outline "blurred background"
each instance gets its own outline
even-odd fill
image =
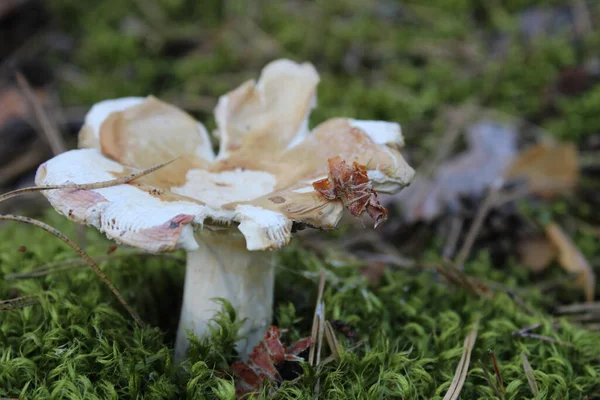
[[[596,1],[470,0],[395,1],[329,0],[244,1],[234,0],[105,0],[90,2],[71,0],[1,0],[0,15],[0,191],[31,185],[36,167],[54,154],[76,146],[76,135],[91,104],[105,99],[153,94],[190,112],[211,128],[215,128],[212,111],[219,96],[257,75],[266,62],[282,57],[314,63],[323,78],[318,90],[318,107],[311,116],[311,126],[335,116],[398,121],[406,138],[405,156],[418,171],[416,183],[397,196],[384,198],[392,217],[374,237],[356,239],[370,244],[351,248],[359,255],[403,265],[408,262],[399,255],[422,255],[434,240],[436,254],[464,262],[472,246],[487,249],[498,265],[515,256],[542,269],[552,257],[543,226],[558,218],[572,235],[598,235],[600,195],[600,57],[600,3]],[[0,204],[0,211],[31,213],[47,204],[38,193]],[[382,238],[393,246],[375,256],[371,247]],[[597,261],[597,240],[590,239],[587,254]]]

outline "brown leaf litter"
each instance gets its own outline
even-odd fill
[[[526,181],[529,191],[542,197],[551,197],[557,194],[569,192],[575,187],[579,178],[578,156],[576,146],[572,143],[549,144],[543,143],[539,143],[521,153],[511,164],[506,173],[507,179],[521,179]]]
[[[260,390],[266,382],[271,382],[279,385],[284,380],[281,375],[278,369],[287,361],[295,362],[304,361],[298,355],[309,348],[313,342],[310,337],[302,339],[292,345],[287,347],[280,342],[281,332],[276,326],[271,326],[267,331],[262,342],[257,345],[250,354],[248,362],[237,361],[231,366],[235,377],[236,395],[240,397]]]
[[[544,235],[523,240],[519,248],[519,253],[522,263],[535,272],[541,272],[550,266],[551,262],[556,259],[565,271],[576,276],[575,286],[583,291],[587,302],[593,301],[595,297],[595,275],[588,261],[577,247],[559,225],[553,222],[544,227]]]
[[[586,301],[591,302],[595,299],[595,285],[596,281],[594,272],[589,263],[572,241],[556,223],[551,223],[544,229],[549,240],[557,250],[558,256],[558,261],[564,270],[577,276],[575,283],[577,287],[582,289],[585,295]]]

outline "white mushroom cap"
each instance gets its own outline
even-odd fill
[[[67,152],[53,158],[39,167],[36,177],[37,185],[98,182],[112,179],[177,158],[174,162],[153,173],[127,184],[94,190],[51,189],[44,192],[55,209],[72,220],[94,226],[116,241],[154,252],[198,248],[196,230],[235,235],[238,230],[245,239],[247,250],[262,250],[282,247],[289,242],[293,223],[297,222],[324,229],[335,228],[344,208],[340,200],[328,200],[313,190],[312,183],[328,175],[327,159],[336,156],[365,165],[376,191],[395,192],[410,182],[415,172],[398,153],[403,141],[399,125],[380,121],[361,121],[341,118],[328,120],[309,132],[307,126],[309,112],[316,104],[316,88],[319,78],[313,66],[280,59],[265,67],[258,82],[249,81],[221,98],[215,111],[221,147],[218,158],[214,155],[209,137],[203,125],[181,110],[151,96],[146,98],[128,98],[104,101],[93,106],[80,133],[80,149]]]

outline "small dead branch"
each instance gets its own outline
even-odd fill
[[[579,303],[561,306],[557,307],[557,313],[562,314],[570,314],[584,312],[600,312],[600,302],[595,302],[591,303]]]
[[[37,295],[26,295],[28,296],[23,296],[12,299],[0,301],[0,311],[3,311],[17,309],[39,304],[39,300]]]
[[[455,265],[462,269],[466,260],[468,257],[487,214],[495,203],[500,190],[504,183],[504,178],[498,178],[491,187],[485,199],[481,204],[476,213],[475,218],[468,232],[464,242],[455,260]]]
[[[593,303],[588,303],[574,304],[557,307],[557,314],[565,317],[569,322],[579,324],[589,330],[597,330],[600,326],[599,321],[600,323],[600,302]]]
[[[334,358],[339,361],[341,352],[341,347],[336,337],[334,329],[329,321],[325,321],[325,333],[328,344]]]
[[[59,131],[57,126],[50,120],[43,107],[34,94],[32,89],[27,80],[20,72],[16,72],[16,79],[19,86],[31,108],[34,112],[39,123],[41,132],[51,148],[54,155],[57,155],[68,150],[64,140]]]
[[[443,255],[444,259],[451,259],[455,253],[458,242],[464,223],[464,219],[457,215],[454,215],[451,219],[450,227],[450,231],[443,250]]]
[[[533,372],[533,370],[528,360],[527,356],[525,352],[522,352],[521,355],[523,367],[530,387],[532,392],[534,396],[538,395],[539,391]]]
[[[451,385],[443,399],[444,400],[455,400],[459,398],[463,386],[466,380],[467,373],[469,368],[470,360],[472,351],[477,338],[478,330],[478,322],[464,340],[464,349],[453,379]]]
[[[137,314],[127,303],[120,293],[114,286],[90,256],[86,253],[76,244],[64,234],[52,227],[40,221],[26,217],[6,214],[4,215],[0,215],[0,220],[13,221],[32,225],[42,229],[50,233],[60,239],[74,250],[77,252],[77,253],[104,282],[122,305],[135,321],[139,327],[143,328],[145,325],[141,319]]]
[[[482,360],[478,360],[478,363],[484,374],[484,376],[488,384],[494,391],[497,397],[501,399],[503,398],[503,396],[496,382],[494,382],[485,363],[482,362]]]
[[[322,270],[319,285],[317,302],[314,315],[311,335],[311,339],[313,344],[310,349],[309,356],[309,363],[314,366],[314,365],[319,366],[321,362],[321,353],[323,341],[325,333],[325,304],[323,300],[323,296],[326,280],[326,272]],[[314,388],[314,398],[318,399],[320,391],[320,379],[317,378]],[[316,350],[316,361],[315,358],[315,348]]]
[[[72,258],[46,264],[27,272],[9,274],[5,276],[5,280],[11,280],[35,278],[45,276],[52,273],[65,271],[82,268],[88,265],[86,261],[80,258]],[[125,254],[110,255],[99,257],[93,257],[92,259],[98,264],[111,260],[124,259],[130,257],[143,257],[162,258],[181,262],[185,262],[185,259],[167,254],[155,254],[133,252]]]
[[[541,324],[535,324],[535,325],[521,329],[517,331],[512,332],[513,337],[527,338],[539,340],[550,343],[554,343],[572,348],[576,347],[571,343],[567,342],[544,335],[533,333],[531,331],[538,329],[543,325]]]
[[[0,203],[11,198],[30,192],[59,189],[76,189],[83,190],[100,189],[127,183],[140,178],[168,165],[174,161],[175,159],[156,165],[147,169],[114,179],[106,181],[84,184],[73,184],[51,185],[27,187],[19,189],[0,195]]]
[[[522,309],[523,309],[527,314],[532,315],[536,313],[512,290],[505,290],[506,294]]]
[[[512,332],[513,336],[519,336],[527,333],[540,328],[543,325],[540,323],[538,323],[531,326],[523,328],[517,331]]]
[[[315,353],[317,345],[320,348],[318,337],[321,330],[320,327],[320,322],[324,313],[322,300],[325,286],[326,278],[326,272],[322,271],[319,284],[317,301],[314,314],[311,335],[313,345],[311,347],[308,360],[311,365],[315,365]]]
[[[500,372],[499,364],[495,355],[494,350],[490,349],[489,348],[488,353],[492,361],[493,368],[495,373],[498,387],[501,393],[504,394],[505,392],[504,384],[502,376]]]
[[[433,267],[440,273],[451,283],[455,285],[466,289],[473,294],[480,297],[491,291],[489,287],[478,280],[469,276],[450,262],[446,262],[444,265],[432,264]],[[429,264],[424,265],[429,267]]]

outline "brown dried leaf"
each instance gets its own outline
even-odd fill
[[[371,181],[368,176],[366,166],[354,162],[350,167],[341,157],[338,156],[328,159],[329,173],[329,177],[313,183],[313,188],[324,197],[329,200],[341,199],[344,205],[352,215],[357,217],[366,211],[369,216],[375,220],[375,227],[386,220],[388,213],[386,208],[382,206],[374,189]]]
[[[545,231],[548,238],[555,247],[558,253],[558,260],[564,270],[577,275],[576,285],[582,289],[585,295],[586,301],[591,302],[595,299],[595,283],[596,285],[595,275],[590,265],[578,248],[574,244],[571,240],[556,223],[552,223],[546,226]]]
[[[534,272],[541,272],[547,268],[556,256],[556,250],[546,237],[534,237],[525,239],[519,242],[518,249],[521,263],[525,265]]]
[[[231,367],[235,378],[236,394],[238,398],[260,390],[266,380],[277,384],[281,383],[283,379],[278,370],[278,366],[287,361],[298,361],[303,360],[297,356],[310,347],[312,343],[311,338],[305,338],[286,348],[280,341],[281,331],[275,326],[271,326],[265,334],[264,341],[258,344],[250,354],[248,362],[234,362]]]
[[[577,150],[573,143],[565,143],[550,145],[541,143],[534,146],[522,153],[513,161],[506,174],[506,178],[520,178],[525,180],[532,192],[545,197],[549,197],[559,193],[567,192],[573,189],[577,183],[579,175]]]
[[[478,331],[477,324],[465,339],[464,344],[464,349],[453,379],[451,385],[443,399],[444,400],[455,400],[459,398],[463,385],[464,385],[469,367],[471,354],[477,337]]]

